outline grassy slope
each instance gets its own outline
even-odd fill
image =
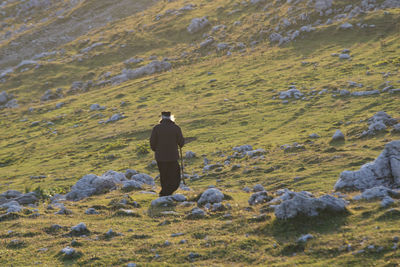
[[[270,47],[262,44],[242,54],[197,57],[192,55],[190,66],[184,58],[177,61],[172,71],[127,82],[118,86],[99,89],[60,100],[67,104],[60,109],[54,109],[57,100],[47,103],[31,102],[32,94],[37,100],[45,89],[44,81],[51,81],[51,88],[66,87],[92,70],[96,76],[107,70],[117,73],[123,68],[121,61],[135,55],[148,56],[153,54],[172,57],[191,49],[189,43],[203,39],[200,35],[190,36],[183,30],[192,17],[209,14],[221,4],[233,9],[227,1],[207,2],[200,8],[177,18],[169,17],[160,22],[153,22],[154,15],[172,7],[181,7],[183,2],[177,1],[166,6],[162,3],[145,12],[144,18],[132,17],[120,22],[107,31],[93,32],[92,43],[100,36],[111,43],[128,43],[126,48],[99,48],[99,56],[93,56],[80,63],[63,59],[47,64],[41,69],[16,75],[6,82],[4,89],[16,93],[20,102],[30,103],[18,110],[2,110],[0,138],[1,180],[0,191],[40,187],[50,190],[71,186],[83,175],[89,173],[100,174],[110,169],[121,171],[132,168],[154,175],[158,171],[146,168],[153,155],[137,156],[136,147],[145,143],[160,111],[168,109],[173,111],[186,136],[197,138],[184,148],[205,155],[214,162],[223,160],[216,152],[231,153],[232,146],[248,144],[268,150],[265,160],[238,160],[243,166],[242,170],[232,171],[227,167],[220,173],[207,176],[189,185],[196,191],[186,195],[193,196],[210,184],[216,184],[233,198],[232,220],[224,220],[216,213],[206,220],[188,221],[182,217],[190,208],[176,207],[179,214],[169,226],[156,226],[165,219],[148,217],[145,212],[154,196],[132,193],[128,194],[141,204],[141,218],[115,218],[112,211],[104,210],[102,215],[88,216],[83,214],[85,207],[108,204],[111,199],[122,198],[123,192],[117,191],[66,205],[75,212],[72,216],[58,217],[40,207],[43,216],[37,219],[22,218],[17,221],[2,222],[3,236],[0,263],[7,264],[12,257],[15,264],[40,262],[52,265],[58,251],[72,240],[57,234],[57,239],[43,232],[43,228],[53,223],[70,226],[84,221],[93,232],[89,239],[79,238],[83,255],[77,262],[81,264],[122,264],[126,261],[177,264],[189,264],[186,258],[190,251],[201,253],[201,264],[258,264],[291,265],[295,264],[338,265],[383,265],[399,261],[388,240],[397,232],[396,220],[376,220],[383,212],[377,203],[351,203],[348,216],[324,217],[312,221],[280,222],[272,218],[265,222],[249,223],[249,218],[260,213],[256,207],[253,211],[244,211],[249,195],[241,192],[242,187],[261,183],[270,191],[286,187],[296,190],[308,190],[316,194],[330,192],[341,171],[358,169],[363,163],[371,161],[380,153],[385,143],[399,138],[389,133],[368,139],[359,139],[355,136],[367,128],[365,120],[379,110],[384,110],[395,117],[399,117],[399,95],[383,94],[371,97],[334,98],[329,94],[309,100],[284,105],[271,98],[294,82],[303,92],[328,87],[346,88],[349,80],[360,82],[375,89],[385,81],[380,72],[398,72],[397,63],[380,64],[384,61],[399,60],[399,11],[393,11],[389,17],[378,10],[363,19],[377,25],[378,30],[345,32],[336,30],[337,25],[322,29],[284,48]],[[93,102],[108,106],[103,114],[107,117],[117,112],[124,112],[127,118],[112,124],[100,125],[88,108]],[[278,147],[283,144],[307,141],[307,136],[314,132],[322,136],[303,152],[284,154]],[[356,256],[338,248],[350,242],[356,251],[372,243],[385,248],[382,252]],[[230,40],[250,39],[242,30],[253,26],[254,21],[243,16],[245,22],[241,29],[227,29]],[[329,139],[338,127],[347,134],[348,142],[335,146],[337,152],[330,152]],[[296,237],[311,232],[316,238],[307,245],[303,254],[295,244]],[[110,228],[125,234],[110,240],[97,240],[90,239],[105,232]],[[123,31],[136,27],[139,20],[153,29],[126,36]],[[341,61],[329,54],[350,48],[353,61]],[[8,249],[4,246],[13,238],[24,239],[27,247]],[[228,25],[241,17],[211,15],[211,19]],[[187,162],[187,171],[201,173],[202,159]],[[89,45],[78,41],[65,47],[70,55]],[[189,243],[182,245],[169,234],[183,231]],[[54,121],[58,134],[49,134],[47,121]],[[49,175],[44,180],[29,180],[30,175]],[[396,74],[389,79],[398,87],[400,76]],[[49,252],[35,253],[38,247],[49,247]],[[149,238],[136,240],[134,234],[147,234]],[[43,121],[39,127],[28,127],[32,121]],[[302,65],[301,61],[318,62],[318,66]],[[160,246],[166,240],[173,242],[172,248]],[[245,175],[241,171],[257,166],[255,170]],[[113,161],[104,158],[111,154],[117,155]],[[267,174],[263,171],[278,166],[276,170]],[[26,111],[29,106],[36,108],[32,114]],[[120,101],[125,101],[129,104],[120,108]],[[367,70],[373,71],[373,75],[365,76]],[[300,181],[293,181],[295,176],[303,177]],[[340,121],[353,123],[339,126]],[[15,230],[14,234],[6,234],[7,230]],[[152,259],[157,252],[161,259]],[[114,248],[104,250],[104,245]]]

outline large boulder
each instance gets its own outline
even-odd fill
[[[220,203],[224,199],[224,195],[219,189],[215,188],[209,188],[203,192],[199,200],[198,201],[198,205],[204,205],[208,203],[212,204],[215,203]]]
[[[108,171],[101,176],[93,175],[95,174],[90,174],[86,175],[79,180],[75,185],[73,185],[70,192],[65,195],[67,200],[77,201],[92,195],[105,193],[111,190],[116,189],[116,184],[122,184],[122,182],[127,180],[124,174],[112,171]]]
[[[400,140],[393,141],[385,145],[383,152],[373,161],[362,166],[360,170],[354,171],[343,171],[340,176],[334,187],[335,190],[359,190],[363,191],[370,188],[378,186],[385,186],[391,188],[400,187]]]
[[[311,217],[318,216],[321,212],[325,211],[332,212],[342,212],[346,210],[347,201],[330,195],[325,195],[318,198],[313,197],[309,194],[302,192],[293,192],[289,191],[286,192],[282,201],[279,205],[274,205],[275,211],[275,216],[279,219],[289,219],[294,218],[298,216],[307,216]]]

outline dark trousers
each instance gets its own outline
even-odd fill
[[[170,195],[175,191],[177,190],[180,184],[181,178],[180,167],[178,161],[165,162],[157,161],[158,168],[160,173],[160,177],[161,185],[162,189],[159,194],[161,196],[166,196]]]

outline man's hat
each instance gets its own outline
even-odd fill
[[[171,112],[162,112],[161,115],[166,117],[170,117],[171,116]]]

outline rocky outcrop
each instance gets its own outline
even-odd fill
[[[196,18],[192,19],[191,23],[190,24],[187,28],[187,31],[192,34],[196,33],[202,30],[210,24],[206,16],[205,16],[201,18]]]
[[[287,189],[284,194],[277,199],[272,200],[273,203],[281,201],[281,203],[273,206],[275,209],[275,216],[279,219],[290,219],[294,218],[298,216],[307,216],[312,217],[320,215],[320,212],[342,212],[346,210],[347,203],[344,199],[337,198],[331,195],[324,195],[318,198],[313,197],[311,193],[305,192],[293,192]]]
[[[210,188],[206,190],[202,193],[202,194],[198,201],[198,205],[204,205],[208,203],[212,204],[215,203],[220,203],[224,199],[224,195],[219,189],[215,188]]]
[[[356,171],[343,171],[340,176],[334,187],[335,190],[361,190],[361,191],[378,186],[385,186],[391,188],[400,187],[400,140],[393,141],[385,145],[383,152],[373,161],[362,166],[360,170]]]

